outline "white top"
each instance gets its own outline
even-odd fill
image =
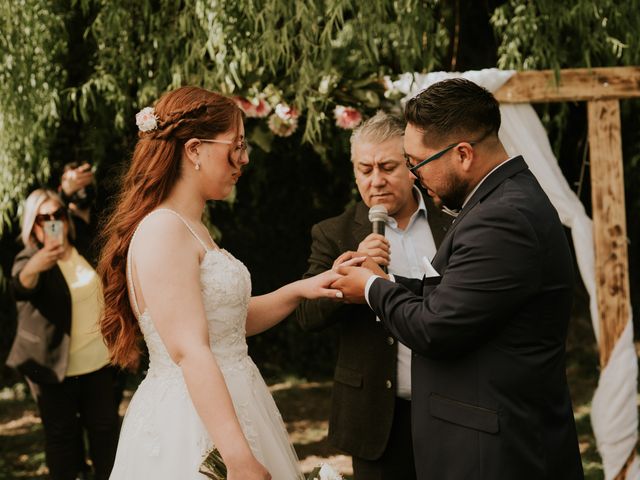
[[[404,230],[398,228],[396,220],[389,216],[386,224],[385,237],[389,240],[391,251],[391,260],[387,272],[410,278],[422,278],[425,268],[421,268],[423,256],[432,259],[436,251],[435,242],[427,218],[427,211],[423,198],[418,189],[414,187],[414,193],[418,200],[418,208],[411,217],[408,224]],[[411,350],[399,342],[398,346],[397,379],[396,392],[399,397],[406,399],[411,399]]]

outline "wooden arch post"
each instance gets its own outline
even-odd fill
[[[606,68],[560,70],[559,84],[554,71],[528,71],[514,74],[494,95],[500,103],[542,103],[568,101],[587,101],[588,135],[590,155],[593,221],[594,231],[596,288],[599,322],[599,352],[601,368],[606,366],[616,343],[623,332],[630,317],[630,295],[624,186],[619,99],[640,97],[640,67],[612,67]],[[623,469],[616,475],[616,479],[625,479],[627,469],[635,457],[635,449],[633,449]]]

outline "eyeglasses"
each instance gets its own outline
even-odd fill
[[[53,212],[46,214],[37,214],[35,218],[35,223],[41,227],[46,221],[55,220],[67,220],[67,213],[65,207],[61,207]]]
[[[416,178],[418,177],[416,173],[417,170],[427,164],[441,157],[445,154],[450,150],[459,145],[463,141],[449,145],[440,151],[424,160],[413,166],[410,161],[408,156],[405,156],[406,165],[409,170]],[[478,142],[466,142],[473,146]]]
[[[441,157],[445,154],[450,150],[457,146],[465,141],[460,141],[449,145],[440,151],[415,165],[412,165],[408,156],[406,154],[405,157],[406,165],[410,172],[417,178],[418,178],[416,171],[420,168],[433,161]],[[473,146],[481,142],[491,134],[493,130],[489,130],[479,139],[475,141],[465,142],[472,146]]]
[[[240,151],[242,153],[247,152],[247,155],[251,150],[250,146],[244,139],[236,144],[236,151]],[[231,140],[213,139],[204,139],[198,138],[196,139],[202,142],[214,143],[232,145],[236,142]]]

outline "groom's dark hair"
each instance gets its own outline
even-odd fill
[[[408,101],[405,108],[405,121],[424,131],[424,138],[430,145],[446,143],[448,141],[471,141],[493,134],[497,135],[501,121],[498,101],[489,91],[473,82],[460,78],[441,81],[432,85]]]

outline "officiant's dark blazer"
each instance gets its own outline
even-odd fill
[[[392,425],[395,401],[397,366],[397,343],[382,324],[375,321],[375,315],[367,305],[348,305],[325,299],[303,301],[296,311],[297,320],[304,330],[319,330],[337,322],[339,330],[339,348],[334,380],[329,428],[329,440],[336,447],[352,455],[368,460],[377,460],[385,450]],[[361,201],[347,209],[343,214],[320,222],[312,227],[312,243],[308,270],[304,275],[305,279],[331,268],[335,259],[347,250],[356,251],[360,242],[373,231],[368,218],[368,207]],[[440,245],[452,218],[438,210],[426,194],[424,197],[428,220],[436,245]]]
[[[450,228],[432,263],[441,276],[420,281],[396,277],[397,284],[380,278],[373,282],[368,296],[372,308],[394,335],[412,349],[413,431],[418,478],[445,480],[565,480],[582,479],[583,475],[565,369],[565,343],[572,299],[573,265],[567,240],[556,211],[521,156],[502,165],[483,182]]]

